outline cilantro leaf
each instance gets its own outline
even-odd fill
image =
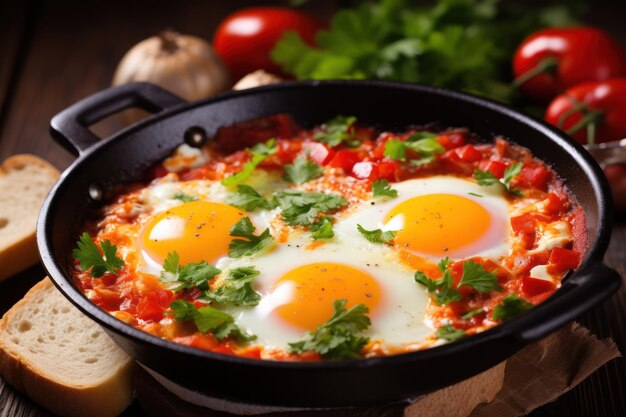
[[[325,216],[309,227],[312,233],[311,235],[314,240],[325,239],[329,239],[334,237],[333,226],[333,221],[332,217]]]
[[[446,270],[442,278],[435,280],[430,279],[422,271],[416,271],[414,279],[417,283],[426,287],[429,294],[433,297],[434,301],[437,305],[446,305],[452,302],[461,300],[462,296],[456,288],[453,288],[453,278],[449,270]]]
[[[435,335],[438,339],[442,339],[451,342],[456,341],[467,336],[466,335],[465,331],[455,328],[449,324],[446,324],[446,325],[439,327],[436,332]]]
[[[228,303],[240,306],[253,306],[258,304],[261,297],[257,292],[253,290],[251,283],[260,273],[253,265],[246,267],[240,267],[229,270],[224,282],[221,286],[214,291],[206,291],[202,299],[209,300],[218,303]]]
[[[369,241],[373,243],[382,244],[387,244],[395,238],[397,231],[383,231],[380,229],[371,230],[367,230],[357,223],[357,228],[360,233]]]
[[[77,243],[78,248],[73,250],[72,255],[75,259],[79,261],[80,265],[82,271],[88,271],[91,267],[90,273],[92,277],[99,278],[107,272],[118,275],[117,271],[123,269],[125,261],[117,256],[117,246],[112,244],[108,239],[100,243],[100,247],[102,254],[88,233],[84,232]]]
[[[464,320],[467,320],[474,316],[483,312],[485,311],[481,308],[477,308],[479,309],[476,309],[469,311],[460,317]]]
[[[242,170],[225,178],[221,181],[224,186],[232,186],[240,184],[248,179],[259,164],[264,161],[270,156],[276,153],[277,149],[275,139],[271,139],[266,142],[257,144],[251,148],[246,149],[252,154],[251,159],[243,165]]]
[[[226,203],[249,212],[256,210],[258,208],[271,209],[271,205],[269,201],[264,198],[251,186],[244,184],[237,184],[237,191],[229,195],[226,200]]]
[[[416,160],[418,165],[426,162],[418,162],[424,159],[430,162],[434,159],[435,155],[445,152],[445,148],[438,143],[436,134],[429,132],[416,132],[405,141],[393,139],[385,143],[384,157],[385,156],[392,160],[403,161],[406,159],[406,150],[408,149],[420,155],[420,159]]]
[[[178,253],[175,251],[168,254],[163,264],[163,269],[159,278],[161,282],[169,284],[170,289],[177,292],[179,291],[191,289],[196,287],[202,290],[207,290],[209,281],[221,272],[221,270],[212,265],[208,264],[205,260],[198,263],[189,263],[184,266],[180,266]]]
[[[264,249],[272,243],[273,239],[270,234],[269,228],[266,228],[259,236],[253,235],[256,228],[252,223],[248,217],[244,217],[238,222],[234,224],[230,231],[230,236],[238,237],[242,237],[248,240],[238,239],[233,239],[229,245],[229,252],[228,256],[232,258],[238,258],[244,256],[251,256]]]
[[[176,193],[173,197],[173,198],[184,202],[188,202],[197,201],[198,199],[198,197],[182,193]]]
[[[512,294],[503,298],[501,303],[495,307],[492,314],[492,318],[495,320],[501,320],[505,321],[510,319],[534,307],[532,303],[520,298],[517,294]]]
[[[458,287],[465,285],[470,286],[480,293],[485,293],[493,291],[503,291],[503,288],[497,284],[497,277],[492,273],[488,271],[480,264],[475,263],[473,260],[469,260],[463,263],[463,274],[461,279],[459,282]]]
[[[202,334],[211,331],[216,338],[220,340],[228,337],[232,337],[239,342],[247,342],[256,339],[256,336],[251,335],[242,331],[234,322],[234,318],[229,314],[209,306],[206,306],[198,308],[193,304],[187,301],[181,300],[176,300],[169,305],[173,312],[167,314],[174,316],[174,320],[179,320],[184,321],[189,320],[193,320],[197,328]]]
[[[302,184],[318,177],[323,174],[324,170],[321,166],[316,164],[309,160],[305,156],[301,155],[295,159],[293,164],[287,165],[284,168],[285,173],[283,178],[287,181],[294,184]]]
[[[322,131],[315,134],[314,139],[319,142],[325,143],[331,147],[335,147],[342,143],[346,142],[347,145],[351,147],[358,145],[358,141],[354,135],[354,130],[353,126],[357,119],[352,116],[336,116],[336,117],[328,121],[321,126]]]
[[[280,207],[283,220],[288,224],[293,226],[295,225],[310,226],[314,223],[320,215],[339,209],[348,204],[343,196],[336,194],[298,191],[294,190],[283,190],[275,193],[273,197],[274,205]]]
[[[474,172],[474,177],[480,186],[490,186],[495,184],[499,184],[506,191],[518,196],[523,196],[522,192],[518,189],[510,189],[510,184],[511,180],[520,173],[522,168],[523,163],[516,163],[507,168],[504,173],[503,179],[498,179],[495,175],[488,171],[482,171],[477,168]]]
[[[370,311],[364,304],[358,304],[346,310],[347,299],[340,299],[333,302],[334,313],[331,318],[313,332],[308,332],[297,342],[289,343],[290,351],[299,354],[308,351],[313,351],[328,359],[348,359],[359,358],[361,349],[368,343],[369,338],[357,336],[358,333],[366,329],[372,324],[366,315]]]
[[[373,197],[377,198],[385,196],[388,197],[393,198],[397,197],[398,193],[397,190],[391,188],[387,180],[381,180],[373,181],[372,185]]]

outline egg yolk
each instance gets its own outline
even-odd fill
[[[400,214],[403,218],[402,230],[398,230],[394,241],[397,245],[411,251],[441,256],[452,253],[479,240],[488,230],[492,221],[490,214],[486,209],[473,200],[453,194],[430,194],[412,198],[397,205],[386,215],[385,224]]]
[[[143,233],[143,248],[144,256],[161,265],[169,252],[176,251],[179,255],[181,264],[204,261],[211,263],[228,253],[228,246],[233,239],[230,235],[230,228],[245,216],[243,211],[229,205],[218,203],[202,201],[196,201],[183,204],[156,215],[149,221]]]
[[[312,331],[330,319],[333,313],[333,302],[338,299],[348,299],[346,309],[358,304],[364,304],[370,309],[370,316],[382,297],[378,283],[367,273],[359,269],[347,265],[332,263],[315,263],[299,267],[288,272],[272,284],[271,293],[280,286],[290,282],[293,287],[290,298],[274,310],[279,317],[288,323],[299,329]]]

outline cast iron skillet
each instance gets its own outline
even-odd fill
[[[57,287],[83,312],[101,325],[118,344],[139,362],[185,387],[216,397],[241,402],[287,406],[326,407],[379,404],[413,397],[461,380],[499,363],[525,345],[549,334],[605,299],[619,287],[621,280],[618,274],[601,263],[610,238],[610,196],[607,183],[596,162],[577,144],[557,130],[538,120],[487,100],[438,88],[373,81],[330,81],[326,82],[294,82],[226,94],[200,102],[188,103],[150,84],[132,84],[99,92],[70,107],[52,119],[50,131],[56,140],[80,156],[66,171],[45,200],[38,223],[38,245],[44,265]],[[532,150],[535,155],[550,164],[563,178],[584,209],[587,218],[588,246],[581,266],[551,298],[525,314],[500,326],[458,342],[418,352],[383,358],[317,363],[283,363],[240,358],[197,350],[154,337],[121,322],[88,301],[73,285],[69,273],[69,257],[86,216],[111,195],[116,184],[142,179],[146,169],[166,156],[186,139],[191,143],[202,137],[212,137],[219,127],[250,119],[282,112],[290,113],[302,126],[313,126],[339,114],[354,115],[361,121],[392,129],[438,121],[445,126],[467,127],[488,140],[499,133]],[[102,141],[86,127],[107,116],[134,105],[157,114]]]

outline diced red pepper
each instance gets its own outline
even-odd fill
[[[329,163],[333,158],[335,153],[332,149],[328,148],[325,144],[316,142],[307,142],[303,144],[303,150],[308,153],[309,158],[314,162],[319,165],[325,165]]]
[[[538,163],[532,162],[527,162],[523,166],[519,175],[514,178],[514,185],[526,187],[532,187],[545,190],[550,173],[546,167]]]
[[[580,262],[580,253],[568,249],[562,248],[557,248],[552,249],[549,260],[549,268],[557,272],[562,273],[567,271],[573,269],[577,268]]]
[[[148,293],[140,300],[137,306],[137,317],[142,320],[149,321],[160,321],[163,317],[164,309],[160,306],[157,294],[153,293]]]
[[[482,153],[475,148],[474,146],[470,145],[466,145],[458,148],[454,151],[459,159],[464,162],[476,162],[482,159]]]
[[[398,163],[394,161],[386,161],[382,162],[378,162],[378,179],[385,179],[391,182],[393,182],[397,180],[398,167]]]
[[[233,349],[227,344],[220,344],[211,350],[214,351],[212,352],[230,355],[233,355],[234,353]]]
[[[545,293],[551,291],[555,289],[555,284],[551,281],[536,278],[529,276],[524,276],[522,279],[522,290],[525,295],[530,296],[534,296]]]
[[[465,139],[463,135],[456,133],[445,133],[437,137],[437,142],[441,145],[447,150],[457,148],[465,144]]]
[[[494,176],[498,178],[502,178],[507,167],[505,163],[499,161],[491,160],[482,160],[479,165],[479,170],[487,172],[485,171],[491,172]]]
[[[338,150],[335,154],[329,163],[330,166],[337,168],[341,168],[347,173],[351,172],[353,167],[360,159],[357,153],[353,151],[347,150]]]
[[[513,217],[510,220],[513,231],[517,234],[524,233],[528,234],[531,233],[535,233],[537,222],[534,216],[530,213],[526,213],[519,216]]]
[[[364,179],[375,180],[379,178],[378,171],[377,163],[366,161],[363,162],[357,162],[352,168],[351,175],[356,178],[360,179]]]
[[[549,193],[547,197],[547,203],[545,207],[546,211],[550,213],[557,213],[563,210],[566,200],[562,198],[556,193]]]
[[[277,151],[274,156],[269,158],[260,165],[263,166],[272,166],[276,165],[276,161],[281,165],[288,164],[292,163],[296,157],[302,149],[302,144],[300,141],[284,140],[278,140],[277,143]]]
[[[532,268],[538,265],[544,265],[548,263],[549,253],[548,251],[542,251],[542,252],[527,254],[523,256],[518,264],[517,264],[515,269],[517,273],[528,274]]]

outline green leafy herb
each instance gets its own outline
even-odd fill
[[[395,238],[397,231],[383,231],[380,229],[371,230],[367,230],[357,223],[357,228],[360,233],[369,241],[373,243],[382,244],[387,244]]]
[[[398,194],[397,190],[391,188],[387,180],[377,180],[372,183],[373,198],[385,197],[384,196],[392,198],[396,198]]]
[[[242,170],[223,179],[222,184],[226,186],[232,186],[240,184],[248,179],[259,164],[265,160],[270,156],[277,152],[277,149],[275,139],[271,139],[264,143],[260,143],[246,150],[252,154],[252,159],[243,165]]]
[[[479,197],[481,198],[485,196],[476,193],[470,192],[467,194],[474,196]]]
[[[512,101],[517,95],[510,82],[510,61],[518,45],[532,32],[548,25],[568,26],[577,23],[572,17],[576,9],[571,4],[531,9],[517,2],[490,0],[441,0],[426,6],[410,0],[380,0],[367,2],[353,8],[339,10],[334,16],[329,29],[317,33],[315,46],[308,45],[295,32],[287,32],[276,44],[272,54],[273,60],[299,79],[381,79],[433,85],[480,94],[502,101]]]
[[[467,336],[464,330],[454,328],[454,327],[449,324],[446,324],[446,325],[439,327],[435,334],[436,337],[450,342],[456,341]]]
[[[470,311],[461,316],[461,317],[463,320],[467,320],[474,316],[483,312],[484,311],[482,308],[478,308]]]
[[[259,236],[254,235],[255,227],[250,220],[249,217],[245,217],[231,227],[230,236],[238,237],[242,237],[248,240],[238,239],[234,239],[229,245],[229,252],[228,256],[232,258],[238,258],[244,256],[251,256],[264,249],[272,243],[273,239],[270,234],[269,228],[265,229]]]
[[[198,197],[197,197],[182,193],[177,193],[172,197],[175,199],[177,199],[184,202],[188,202],[197,201],[198,199]]]
[[[302,154],[295,159],[293,164],[287,165],[284,168],[285,173],[283,178],[287,181],[294,184],[302,184],[312,180],[323,174],[324,170],[321,166],[316,164],[309,160]]]
[[[344,142],[350,147],[358,146],[358,140],[355,138],[353,126],[357,119],[351,116],[336,116],[336,117],[328,121],[321,126],[322,131],[315,134],[314,139],[319,142],[325,143],[331,147],[335,147]]]
[[[250,306],[257,305],[261,297],[251,286],[252,280],[261,274],[253,265],[246,267],[240,267],[229,270],[224,282],[221,286],[214,291],[205,291],[203,299],[212,301],[218,303],[228,303],[240,306]]]
[[[518,189],[510,189],[510,184],[511,180],[520,173],[522,168],[523,163],[516,163],[506,169],[502,180],[499,179],[489,171],[482,171],[477,168],[474,172],[474,176],[477,182],[481,186],[490,186],[498,183],[506,191],[518,196],[522,196],[522,192]]]
[[[437,305],[446,305],[452,302],[461,300],[462,296],[456,288],[453,288],[454,281],[450,272],[446,269],[442,278],[435,280],[430,279],[422,271],[416,271],[414,279],[417,283],[426,287],[429,294],[433,297],[434,301]]]
[[[88,271],[91,267],[90,273],[92,277],[99,278],[107,272],[118,275],[117,271],[123,269],[125,261],[117,256],[117,246],[112,244],[108,239],[100,243],[100,247],[102,254],[88,233],[84,232],[77,243],[78,248],[73,250],[72,255],[75,259],[79,261],[80,265],[82,271]]]
[[[436,141],[437,134],[429,132],[416,132],[405,141],[395,140],[389,140],[385,145],[384,155],[392,160],[406,160],[406,153],[407,149],[419,154],[421,158],[416,161],[421,161],[425,158],[427,162],[432,162],[436,154],[445,152],[445,148]],[[422,164],[426,162],[417,162],[417,164]]]
[[[229,195],[226,201],[229,204],[249,212],[256,210],[258,208],[268,209],[272,208],[270,202],[264,198],[251,186],[244,184],[237,184],[237,191]]]
[[[163,264],[163,269],[159,278],[162,283],[170,284],[170,289],[177,291],[192,289],[196,287],[202,290],[209,289],[208,282],[222,271],[204,261],[197,263],[189,263],[184,266],[180,265],[179,253],[175,251],[168,254]]]
[[[337,194],[298,191],[294,190],[283,190],[275,193],[273,197],[274,205],[281,208],[283,220],[290,225],[295,225],[310,226],[317,221],[318,217],[331,211],[339,209],[347,204],[346,199]]]
[[[310,229],[312,233],[311,235],[314,240],[325,239],[329,239],[334,237],[333,226],[333,221],[332,217],[325,216],[312,225],[311,225]]]
[[[503,298],[501,303],[495,307],[492,314],[492,318],[495,320],[501,320],[505,321],[510,319],[530,309],[535,305],[522,299],[516,294],[512,294],[508,296]]]
[[[169,305],[172,310],[169,314],[173,316],[175,320],[193,320],[198,330],[202,333],[211,332],[217,339],[221,340],[228,337],[231,337],[240,342],[247,342],[256,339],[256,336],[251,335],[244,332],[234,323],[234,318],[229,314],[209,306],[206,306],[198,308],[193,304],[187,301],[181,300],[176,300]]]
[[[473,260],[468,260],[463,263],[463,275],[458,285],[459,287],[465,285],[470,286],[480,293],[486,293],[494,291],[503,291],[503,288],[497,284],[497,277],[492,273],[488,271],[480,264],[475,263]]]
[[[372,324],[367,316],[368,308],[362,304],[358,304],[346,310],[347,299],[334,300],[334,312],[331,318],[313,332],[308,332],[297,342],[289,343],[291,352],[299,354],[308,351],[313,351],[329,359],[348,359],[359,358],[361,350],[370,339],[356,335],[367,328]]]

